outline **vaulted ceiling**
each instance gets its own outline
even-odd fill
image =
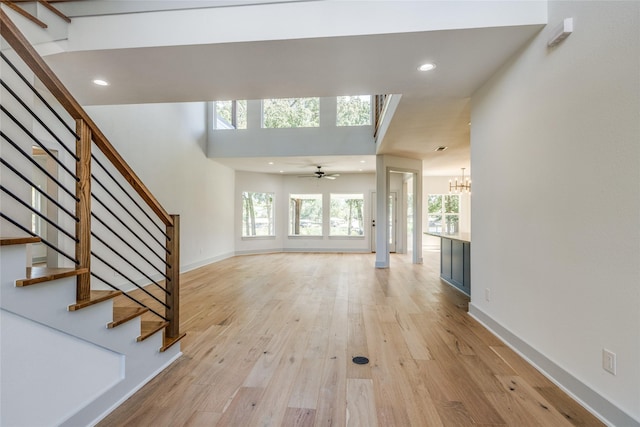
[[[82,103],[89,105],[158,102],[203,101],[233,99],[260,99],[273,97],[324,96],[367,94],[402,94],[402,98],[385,138],[382,153],[423,159],[425,175],[457,175],[462,167],[469,168],[470,114],[470,99],[475,91],[506,61],[513,55],[540,29],[541,24],[484,28],[276,40],[72,51],[48,56],[47,61]],[[90,83],[97,76],[107,76],[111,84],[106,88],[96,87]],[[433,62],[438,66],[433,71],[421,72],[416,69],[422,62]],[[103,8],[125,2],[102,2]],[[332,161],[340,171],[340,159],[322,159]],[[443,152],[434,151],[439,146],[449,147]],[[83,0],[83,8],[94,2]],[[187,2],[196,4],[225,2]],[[132,7],[142,2],[129,2]]]

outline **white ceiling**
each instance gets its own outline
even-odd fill
[[[423,159],[426,175],[458,175],[461,167],[469,168],[470,97],[496,70],[540,29],[540,25],[523,26],[303,39],[69,52],[48,56],[46,60],[83,105],[223,100],[234,99],[260,99],[274,97],[325,96],[390,93],[403,95],[384,142],[382,153]],[[318,159],[308,158],[285,158],[281,162],[286,173],[295,173],[302,168],[320,163],[334,166],[335,171],[358,171],[359,159],[334,157]],[[237,169],[263,171],[265,159],[230,159],[226,163]],[[427,61],[436,63],[438,68],[429,72],[419,72],[416,67]],[[100,75],[111,83],[107,88],[94,86],[91,81]],[[433,151],[440,145],[449,147],[443,152]]]

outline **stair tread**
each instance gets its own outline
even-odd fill
[[[98,290],[92,290],[90,293],[90,298],[85,300],[78,301],[74,304],[69,306],[68,309],[70,311],[75,311],[95,304],[117,297],[123,293],[120,291]]]
[[[18,287],[22,287],[44,282],[55,280],[68,277],[72,277],[87,273],[89,269],[85,268],[59,268],[37,267],[30,267],[26,269],[26,278],[22,279],[16,280],[15,285]]]
[[[163,337],[163,346],[161,347],[160,352],[163,352],[179,341],[186,336],[186,333],[182,333],[175,337]]]
[[[167,326],[170,322],[162,321],[141,321],[141,335],[137,339],[137,341],[142,341],[146,339]]]
[[[128,321],[140,316],[149,310],[148,308],[140,307],[113,307],[113,321],[107,324],[107,328],[113,328],[118,326]]]
[[[22,244],[37,243],[41,241],[40,237],[29,236],[24,237],[4,237],[0,238],[0,246],[17,245]]]

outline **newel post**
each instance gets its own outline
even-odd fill
[[[79,159],[76,163],[76,175],[79,179],[76,184],[76,215],[78,218],[76,225],[76,236],[77,240],[75,251],[76,258],[79,262],[76,268],[86,268],[88,271],[77,276],[76,299],[79,301],[90,299],[90,271],[91,249],[91,145],[91,141],[92,137],[90,129],[85,121],[81,119],[76,119],[76,132],[80,138],[76,141],[76,154]]]
[[[167,260],[166,275],[169,279],[166,281],[167,297],[167,307],[165,310],[165,317],[170,321],[165,331],[166,338],[175,338],[179,336],[179,309],[180,299],[179,297],[180,287],[180,215],[171,215],[174,224],[166,227],[167,240],[166,245],[168,251]]]

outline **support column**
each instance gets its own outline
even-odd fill
[[[375,268],[388,268],[390,264],[388,226],[389,221],[388,214],[389,182],[389,174],[386,167],[384,155],[377,155],[376,158],[376,255]]]
[[[169,279],[166,282],[166,288],[169,293],[166,301],[168,306],[165,310],[165,317],[170,320],[165,332],[166,338],[175,338],[179,336],[180,324],[179,316],[180,302],[179,294],[180,292],[180,219],[179,215],[170,215],[173,221],[173,225],[168,225],[166,228],[167,237],[166,246],[170,253],[167,256],[167,261],[166,274]]]
[[[75,210],[78,221],[76,224],[76,237],[79,241],[76,243],[75,252],[76,258],[79,262],[76,268],[88,268],[87,272],[77,276],[76,297],[77,301],[81,301],[90,299],[90,271],[91,249],[91,142],[92,137],[90,129],[84,120],[76,119],[76,132],[80,138],[76,141],[76,154],[79,159],[76,163],[76,175],[79,179],[76,185],[76,196],[78,199]]]

